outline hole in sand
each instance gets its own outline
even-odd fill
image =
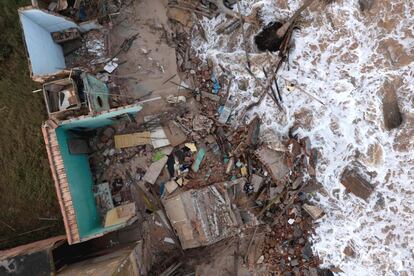
[[[271,23],[264,27],[263,30],[258,33],[254,38],[255,43],[259,51],[265,51],[267,50],[273,52],[278,51],[282,42],[283,38],[278,38],[276,33],[277,31],[283,24],[279,22],[271,22]]]

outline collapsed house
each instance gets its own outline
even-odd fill
[[[91,115],[86,115],[56,123],[50,120],[45,123],[42,128],[52,173],[64,221],[68,242],[72,244],[91,239],[122,227],[128,222],[135,218],[135,206],[131,201],[128,205],[121,196],[116,207],[114,205],[108,183],[95,183],[87,156],[93,152],[89,145],[88,140],[93,138],[97,129],[114,124],[118,120],[123,117],[134,116],[141,110],[142,105],[132,105],[106,111]],[[98,210],[96,202],[101,202],[102,209]]]
[[[110,250],[98,247],[91,251],[92,244],[80,244],[76,246],[69,246],[64,236],[57,236],[51,238],[24,245],[7,250],[0,251],[0,275],[12,275],[16,276],[33,275],[84,275],[86,272],[89,275],[146,275],[146,263],[148,259],[148,252],[143,241],[134,242]]]

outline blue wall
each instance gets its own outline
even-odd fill
[[[62,47],[53,41],[50,33],[35,23],[23,14],[20,14],[20,19],[23,27],[24,35],[32,70],[33,75],[40,76],[54,73],[65,69],[66,67]]]
[[[70,28],[77,27],[75,23],[65,18],[53,15],[37,9],[32,9],[24,10],[19,10],[19,15],[23,31],[25,41],[31,65],[32,72],[34,76],[41,76],[56,73],[65,69],[66,67],[62,47],[53,41],[51,34],[51,32],[60,31]]]
[[[81,238],[88,236],[95,230],[103,230],[102,224],[96,207],[93,191],[93,179],[90,168],[87,154],[78,154],[74,155],[69,153],[67,141],[69,139],[75,138],[70,131],[62,128],[57,128],[56,133],[62,156],[74,207],[78,226],[79,232]]]

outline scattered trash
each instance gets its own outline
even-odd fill
[[[197,148],[195,144],[196,143],[185,143],[185,146],[192,152],[197,152]]]
[[[111,74],[119,65],[114,61],[113,60],[109,61],[104,67],[104,70],[109,73]]]
[[[231,114],[231,110],[232,111],[230,107],[226,106],[224,106],[220,112],[219,122],[223,124],[227,123],[228,120]]]
[[[212,73],[211,80],[213,83],[213,88],[212,93],[214,94],[218,94],[218,93],[221,88],[221,87],[214,73],[213,75]]]

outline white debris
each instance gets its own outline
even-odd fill
[[[176,244],[175,243],[173,239],[169,237],[165,237],[164,239],[164,243],[165,242],[172,244]]]
[[[113,60],[109,61],[104,67],[104,70],[109,73],[112,73],[118,66],[118,64],[114,61]]]

